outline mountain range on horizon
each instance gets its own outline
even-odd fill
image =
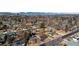
[[[79,15],[78,13],[69,13],[57,12],[0,12],[0,15],[5,15],[9,14],[7,15],[18,14],[48,14],[57,15],[61,15],[66,14],[69,15],[67,14],[71,15],[75,15],[73,14],[78,15]]]

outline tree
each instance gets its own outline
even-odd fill
[[[3,24],[0,20],[0,25],[4,25]]]
[[[65,31],[66,33],[69,29],[67,24],[65,27]]]
[[[7,25],[3,25],[2,29],[3,29],[7,30],[8,28],[8,26]]]
[[[40,28],[45,28],[45,23],[43,21],[40,25]]]
[[[1,31],[2,27],[3,24],[0,20],[0,29]]]

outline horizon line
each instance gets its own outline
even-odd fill
[[[14,14],[19,13],[24,13],[26,14],[31,13],[29,14],[33,13],[37,14],[35,13],[40,14],[44,14],[42,13],[49,14],[79,14],[79,12],[0,12],[1,13],[16,13]]]

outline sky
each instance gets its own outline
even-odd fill
[[[0,0],[0,12],[59,12],[72,13],[79,13],[79,1],[77,0]]]

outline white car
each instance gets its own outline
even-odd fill
[[[79,42],[79,37],[77,37],[75,38],[72,39],[76,42]]]

